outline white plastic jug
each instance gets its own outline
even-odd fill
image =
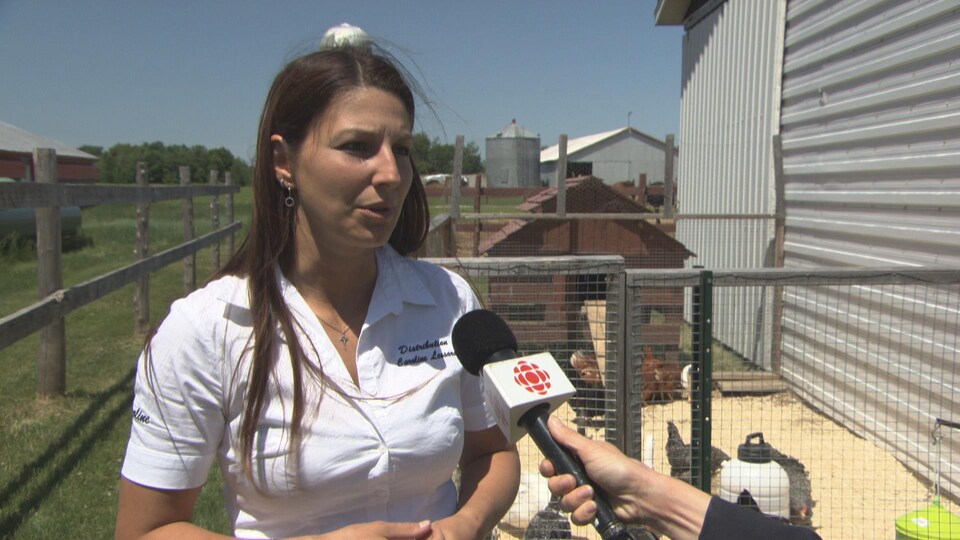
[[[737,458],[727,461],[723,466],[720,473],[720,491],[719,496],[723,499],[736,504],[750,504],[754,502],[762,513],[789,520],[789,478],[782,466],[771,458],[772,447],[763,441],[763,434],[758,432],[748,435],[744,443],[738,446]],[[759,439],[758,443],[752,443],[751,439]]]

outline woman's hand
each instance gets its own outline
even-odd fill
[[[477,531],[475,525],[464,519],[459,519],[455,513],[454,515],[434,522],[431,527],[431,533],[428,537],[429,540],[452,540],[471,539],[477,537]]]

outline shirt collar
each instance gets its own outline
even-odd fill
[[[378,270],[376,283],[367,315],[367,323],[372,324],[389,314],[400,314],[405,303],[428,306],[437,305],[437,301],[430,288],[424,281],[425,276],[415,269],[416,262],[400,255],[388,244],[375,251]],[[300,294],[279,268],[275,267],[277,284],[287,305],[302,316],[313,317],[312,313]],[[219,299],[233,306],[249,310],[249,280],[243,280],[244,286],[225,286],[220,288],[217,295]]]
[[[415,271],[416,262],[400,255],[388,244],[376,250],[378,272],[377,281],[368,311],[367,318],[368,323],[372,324],[389,314],[398,314],[402,311],[404,303],[428,306],[437,305],[437,301],[427,284],[422,273]]]

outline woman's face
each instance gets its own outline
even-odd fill
[[[298,241],[313,241],[321,255],[329,253],[345,254],[352,250],[368,250],[386,244],[398,220],[401,208],[412,181],[411,149],[413,140],[411,121],[402,101],[392,94],[376,88],[358,88],[336,98],[312,128],[293,163],[280,159],[276,172],[295,186],[298,202]],[[283,141],[276,134],[273,141]]]

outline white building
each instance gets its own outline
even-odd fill
[[[631,127],[625,127],[614,130],[567,140],[567,177],[574,177],[591,175],[601,179],[609,185],[625,181],[636,185],[641,174],[646,175],[647,184],[664,182],[665,158],[666,143]],[[542,185],[555,185],[559,150],[559,144],[544,148],[540,153],[540,177]]]

